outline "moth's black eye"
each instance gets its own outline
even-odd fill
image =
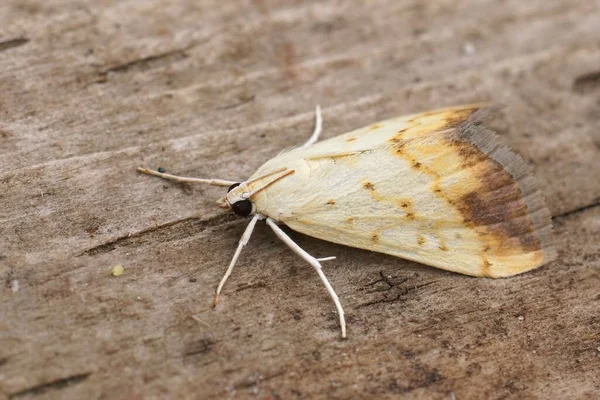
[[[231,207],[233,211],[236,215],[245,217],[250,215],[252,212],[253,206],[251,201],[246,199],[247,200],[241,200],[236,202],[231,205]]]
[[[242,183],[235,183],[233,184],[228,188],[227,193],[228,193],[233,189],[241,184]]]

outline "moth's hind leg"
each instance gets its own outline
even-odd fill
[[[321,109],[319,105],[317,105],[315,109],[315,125],[313,133],[311,136],[300,148],[304,148],[316,143],[322,131],[322,120]]]
[[[160,172],[141,167],[137,167],[137,171],[144,174],[151,175],[159,177],[163,179],[169,180],[181,183],[203,183],[212,185],[217,186],[230,186],[238,182],[226,180],[216,179],[206,179],[186,177],[178,176]]]
[[[305,260],[312,266],[314,267],[329,293],[336,307],[339,317],[342,334],[342,338],[346,338],[346,327],[343,308],[342,307],[338,297],[322,270],[319,260],[309,254],[293,241],[282,229],[277,226],[276,221],[267,217],[266,222],[271,228],[277,236],[297,254],[301,256]],[[332,257],[328,257],[320,260],[327,260],[332,259]]]

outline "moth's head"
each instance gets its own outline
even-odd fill
[[[251,191],[246,183],[235,183],[229,187],[226,195],[217,201],[219,207],[232,210],[236,215],[245,217],[253,214],[256,212],[256,208],[253,202],[247,197],[250,195]]]

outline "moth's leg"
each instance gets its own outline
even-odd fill
[[[237,248],[226,272],[217,287],[214,298],[213,303],[213,307],[217,306],[219,295],[225,283],[231,274],[234,267],[244,246],[247,244],[255,227],[256,223],[262,216],[258,214],[255,214],[245,230],[240,240]]]
[[[300,148],[304,148],[316,143],[322,131],[322,120],[321,109],[319,105],[317,105],[315,111],[315,127],[312,135],[311,136]]]
[[[314,267],[322,281],[326,287],[335,305],[338,312],[342,334],[342,338],[346,338],[346,327],[343,308],[342,307],[338,297],[322,270],[319,260],[309,254],[294,242],[282,229],[277,226],[276,221],[267,217],[266,222],[278,237],[296,253],[299,255],[312,266]],[[331,260],[331,257],[326,258]]]
[[[226,180],[216,179],[206,179],[186,177],[178,176],[147,169],[148,168],[138,167],[137,170],[138,172],[159,177],[164,179],[173,181],[181,183],[204,183],[216,186],[230,186],[238,182]]]
[[[315,259],[320,262],[333,260],[336,259],[336,256],[331,256],[329,257],[319,258]]]

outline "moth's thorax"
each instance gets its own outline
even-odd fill
[[[292,198],[296,200],[306,194],[302,189],[306,180],[311,174],[310,168],[304,157],[290,157],[295,153],[295,149],[270,160],[258,169],[249,180],[262,175],[270,171],[281,170],[293,172],[277,180],[252,196],[251,200],[254,204],[258,212],[263,215],[279,221],[291,215],[289,208]],[[255,181],[248,185],[252,191],[264,186],[271,181],[272,177],[269,176]]]

